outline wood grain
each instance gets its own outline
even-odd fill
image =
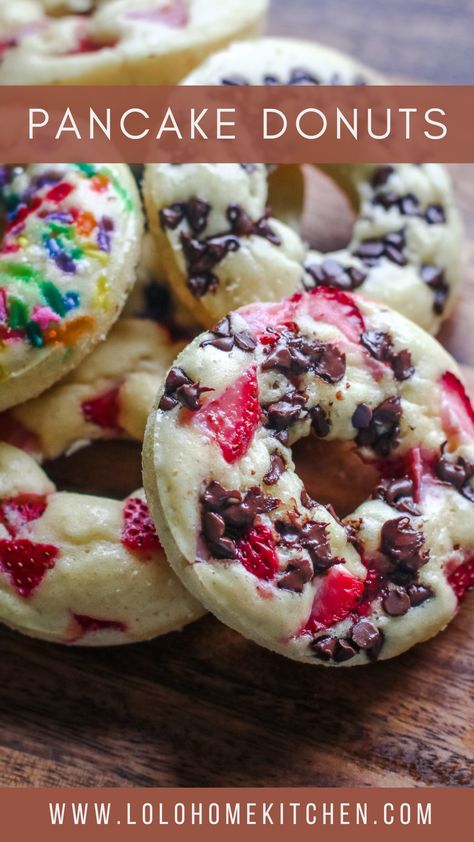
[[[468,786],[474,784],[473,619],[474,594],[446,632],[396,660],[353,670],[330,670],[299,665],[264,651],[207,617],[183,631],[149,643],[115,650],[80,651],[32,641],[0,628],[0,784],[19,786],[75,785],[84,786],[214,786],[229,785]],[[296,5],[275,1],[274,30],[311,35],[350,49],[390,72],[406,71],[421,78],[443,73],[448,82],[462,74],[472,3],[457,3],[459,15],[452,14],[452,3],[377,0],[375,15],[373,2],[303,0]],[[62,487],[124,496],[140,483],[138,447],[113,442],[56,463],[51,472]],[[474,167],[452,168],[470,240],[460,306],[441,337],[462,364],[474,392]],[[311,236],[315,243],[329,248],[344,242],[349,237],[351,218],[345,202],[324,179],[318,180],[318,211],[312,214]],[[449,42],[457,45],[446,68],[439,63],[439,48]],[[406,23],[405,12],[418,21],[415,34]],[[110,465],[121,465],[120,474],[111,476]],[[398,48],[406,58],[400,63]]]

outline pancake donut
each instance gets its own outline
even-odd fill
[[[237,306],[256,300],[279,300],[282,294],[291,294],[303,282],[305,289],[320,285],[361,292],[392,307],[434,334],[452,309],[453,292],[459,279],[462,250],[462,232],[449,175],[441,165],[336,165],[324,168],[347,194],[357,213],[351,241],[346,249],[326,255],[306,251],[298,236],[281,232],[279,223],[268,215],[268,170],[264,166],[239,168],[223,164],[209,168],[198,166],[149,165],[146,170],[145,189],[151,228],[159,244],[168,273],[189,307],[194,295],[196,313],[206,327]],[[313,43],[270,37],[257,43],[238,43],[212,57],[183,81],[185,85],[370,84],[382,81],[374,73],[342,54]],[[262,278],[261,251],[275,264],[271,272]]]
[[[171,342],[166,331],[150,321],[131,319],[118,322],[107,339],[67,378],[37,398],[0,415],[0,516],[0,620],[23,633],[57,642],[89,646],[123,644],[147,639],[178,629],[201,616],[203,611],[171,572],[153,526],[142,489],[123,502],[79,494],[58,492],[34,460],[52,459],[99,439],[126,437],[142,441],[146,419],[162,376],[181,346]]]
[[[171,564],[188,589],[223,622],[262,645],[294,659],[314,664],[357,665],[394,656],[441,631],[457,612],[460,600],[474,581],[474,413],[453,360],[434,339],[400,315],[360,296],[322,287],[276,303],[256,303],[239,309],[183,349],[167,376],[148,423],[144,449],[144,483],[150,509]],[[352,443],[361,459],[375,467],[380,478],[371,496],[341,521],[333,510],[311,499],[295,469],[291,446],[310,433],[321,439]]]
[[[126,165],[84,164],[52,165],[33,165],[1,169],[0,205],[6,218],[0,253],[0,410],[13,406],[42,392],[74,368],[106,334],[122,309],[128,291],[134,282],[143,224],[138,190]]]
[[[97,440],[124,438],[142,441],[148,416],[161,380],[175,357],[182,347],[182,343],[173,342],[165,328],[147,319],[123,319],[116,323],[105,341],[64,379],[38,397],[0,414],[0,439],[21,448],[39,460],[55,459],[64,454],[68,454]]]
[[[143,188],[150,228],[156,240],[162,263],[170,283],[185,305],[203,325],[210,326],[232,309],[250,301],[282,296],[301,287],[304,274],[305,246],[297,233],[287,224],[271,216],[268,206],[268,174],[265,165],[217,164],[161,164],[146,166]]]
[[[234,38],[250,37],[257,31],[265,16],[268,0],[229,0],[217,6],[210,0],[93,0],[0,0],[0,84],[44,84],[175,84],[214,50],[223,48]]]

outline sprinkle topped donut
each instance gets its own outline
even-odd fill
[[[350,243],[346,248],[327,255],[307,250],[303,242],[269,207],[269,169],[261,165],[242,166],[225,164],[206,166],[154,164],[147,167],[144,188],[152,232],[156,238],[165,267],[184,303],[195,311],[202,324],[207,327],[234,308],[258,300],[277,300],[303,287],[324,286],[363,293],[394,308],[433,334],[451,311],[462,262],[462,227],[448,173],[440,164],[337,165],[322,167],[347,195],[357,214]],[[313,43],[282,38],[269,38],[259,41],[258,50],[252,42],[237,43],[210,58],[183,81],[184,85],[340,85],[373,84],[382,81],[376,74],[341,53]],[[285,184],[286,194],[292,190],[291,184]]]
[[[214,50],[223,48],[233,39],[253,36],[264,18],[268,0],[229,0],[219,5],[210,0],[84,0],[2,0],[0,7],[0,84],[174,84]]]
[[[192,593],[221,620],[258,643],[294,659],[314,664],[355,665],[394,656],[441,631],[456,613],[465,591],[474,585],[474,413],[454,362],[435,340],[400,315],[360,296],[322,287],[276,303],[256,303],[239,309],[193,341],[178,357],[167,376],[149,420],[144,449],[145,491],[170,563]],[[356,454],[377,473],[372,493],[357,509],[341,519],[333,509],[311,498],[295,468],[292,445],[310,434],[322,440],[350,443]]]
[[[142,227],[142,217],[138,193],[129,169],[123,165],[69,164],[2,168],[0,201],[4,217],[4,228],[0,254],[0,409],[4,409],[40,393],[70,370],[94,347],[118,316],[134,279]]]

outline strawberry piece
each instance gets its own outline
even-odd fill
[[[460,602],[462,601],[468,592],[474,590],[474,556],[462,564],[448,577],[448,581]]]
[[[372,567],[367,569],[367,575],[363,584],[364,588],[363,592],[358,603],[354,608],[354,613],[361,617],[366,616],[370,613],[373,601],[381,594],[387,581],[385,576],[377,571],[375,568]]]
[[[81,409],[85,420],[101,428],[120,431],[120,427],[118,419],[120,410],[119,397],[120,387],[116,386],[105,393],[95,398],[85,401],[81,405]]]
[[[247,570],[261,580],[270,580],[274,578],[279,566],[278,557],[275,550],[275,542],[271,529],[260,523],[256,523],[245,537],[236,542],[237,558]]]
[[[354,297],[337,289],[322,287],[316,287],[305,295],[302,300],[307,304],[307,310],[315,320],[320,320],[337,328],[345,335],[348,340],[354,343],[359,343],[361,335],[365,330],[365,322],[361,312],[355,303]]]
[[[268,327],[276,327],[295,320],[298,315],[308,314],[315,319],[337,327],[346,337],[350,342],[359,344],[361,335],[365,330],[365,322],[361,312],[357,306],[354,297],[337,289],[322,287],[317,287],[306,293],[297,293],[290,298],[277,303],[261,304],[252,304],[240,309],[239,314],[245,319],[251,333],[261,339]]]
[[[24,494],[3,501],[0,505],[0,521],[6,528],[12,537],[15,537],[22,528],[27,524],[41,517],[45,510],[47,505],[46,497],[42,495]]]
[[[80,627],[82,634],[74,640],[76,640],[88,633],[97,631],[110,629],[119,631],[124,633],[128,630],[126,624],[120,621],[100,619],[87,616],[88,615],[73,614],[74,619]]]
[[[169,4],[161,8],[157,9],[130,11],[127,16],[130,19],[147,21],[172,28],[182,28],[187,25],[189,18],[188,8],[182,0],[172,0]]]
[[[36,543],[25,539],[16,540],[0,540],[0,567],[7,575],[20,596],[27,599],[41,583],[47,571],[54,567],[59,551],[54,545]]]
[[[219,398],[208,403],[193,415],[193,422],[215,438],[221,449],[225,461],[231,464],[246,454],[258,425],[260,417],[260,407],[258,397],[258,385],[255,367],[251,367],[233,384],[227,388]]]
[[[295,300],[296,296],[291,299],[285,299],[277,303],[256,303],[240,308],[238,312],[245,320],[251,333],[261,341],[262,336],[264,336],[267,328],[279,326],[291,322],[294,318],[297,308]]]
[[[452,372],[447,371],[442,376],[440,381],[441,391],[441,414],[444,431],[449,435],[463,435],[470,439],[474,438],[474,409],[463,384]]]
[[[147,505],[145,501],[139,498],[129,498],[126,502],[123,511],[123,517],[122,544],[129,549],[133,551],[155,551],[160,549],[161,545],[152,519]]]
[[[343,620],[352,612],[357,609],[358,603],[364,592],[365,583],[342,569],[332,568],[323,580],[321,587],[315,598],[310,616],[301,633],[309,632],[313,633],[329,627]]]

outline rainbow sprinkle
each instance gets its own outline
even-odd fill
[[[46,168],[0,167],[0,204],[6,223],[0,254],[0,348],[3,352],[9,344],[23,341],[33,349],[59,343],[69,347],[85,333],[93,330],[94,320],[87,312],[92,306],[104,310],[109,306],[109,288],[106,272],[117,228],[109,213],[93,213],[97,208],[104,207],[110,193],[117,195],[128,212],[134,208],[133,199],[120,183],[116,175],[105,166],[84,163]],[[90,267],[85,262],[91,262],[95,288],[90,291],[86,302],[81,296],[81,283]],[[89,195],[83,191],[83,184],[90,191]]]

